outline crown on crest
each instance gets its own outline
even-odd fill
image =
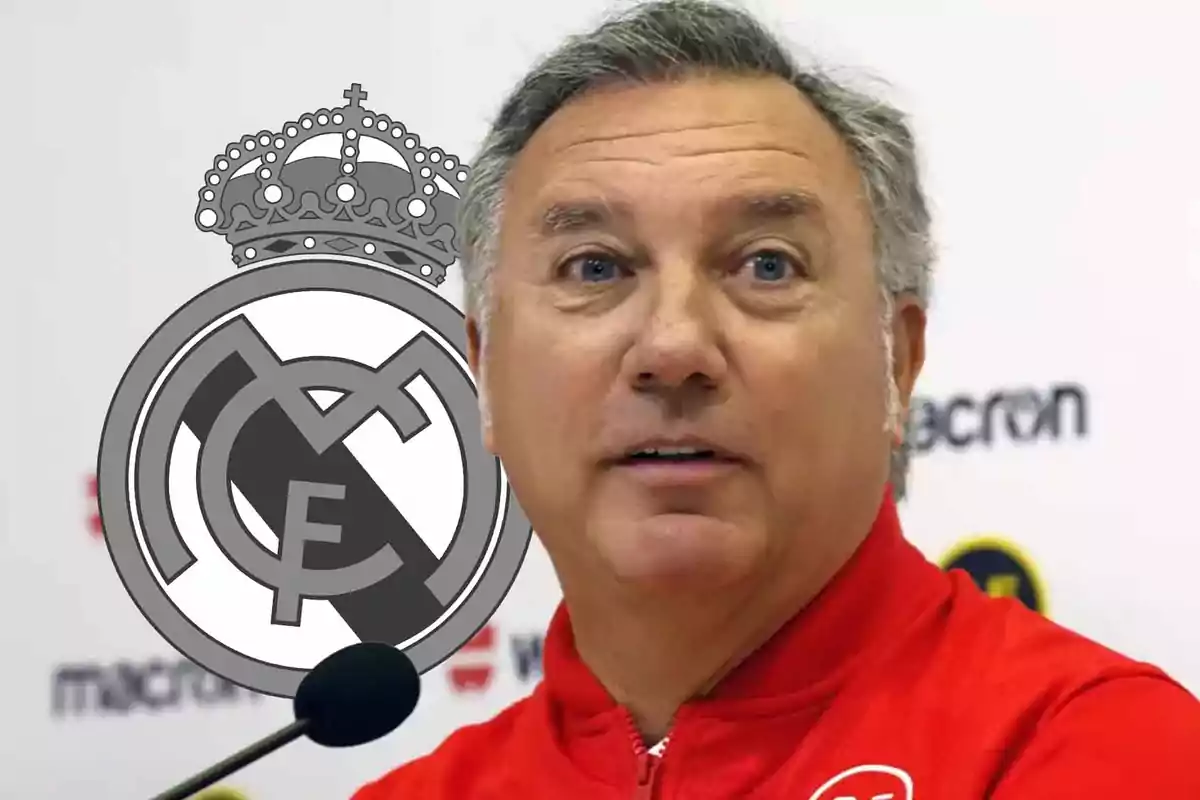
[[[453,223],[469,168],[439,148],[423,146],[417,135],[386,115],[372,112],[359,105],[368,95],[357,82],[342,94],[349,102],[340,108],[316,110],[284,125],[279,133],[260,131],[231,144],[212,161],[194,218],[200,230],[222,234],[233,248],[233,262],[240,268],[277,258],[305,254],[363,259],[408,273],[432,285],[439,285],[458,256],[459,242]]]

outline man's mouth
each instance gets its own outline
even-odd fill
[[[693,444],[650,444],[637,446],[615,461],[617,466],[636,467],[655,467],[668,468],[674,466],[684,467],[725,466],[744,463],[743,459],[714,445],[704,442],[698,442]]]
[[[690,443],[652,442],[636,445],[612,463],[619,470],[647,488],[670,490],[709,487],[715,481],[723,480],[745,463],[742,459],[706,441],[694,441]]]
[[[622,459],[622,463],[630,464],[647,463],[682,463],[702,461],[732,460],[719,456],[716,450],[693,447],[653,447],[634,451]]]

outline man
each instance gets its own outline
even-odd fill
[[[640,7],[565,45],[531,72],[504,106],[474,166],[463,219],[472,364],[483,390],[485,442],[500,459],[561,581],[564,600],[547,633],[544,683],[493,720],[455,733],[435,752],[360,790],[356,800],[539,798],[798,798],[802,800],[1048,800],[1200,796],[1200,704],[1159,670],[1108,651],[1009,601],[988,599],[962,573],[946,574],[925,560],[901,534],[892,492],[903,477],[902,419],[922,364],[932,250],[911,132],[897,110],[793,64],[777,42],[744,13],[698,2],[661,2]]]

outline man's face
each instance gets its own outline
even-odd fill
[[[551,116],[521,153],[508,181],[484,356],[490,414],[485,443],[501,457],[517,495],[563,580],[635,582],[652,587],[759,580],[772,571],[818,570],[847,555],[873,520],[885,485],[891,434],[886,429],[888,378],[871,228],[859,173],[840,138],[797,91],[777,79],[694,79],[676,83],[616,87],[586,94]],[[897,312],[897,375],[905,400],[920,359],[920,311],[902,301]],[[472,358],[479,360],[479,330],[471,323]]]

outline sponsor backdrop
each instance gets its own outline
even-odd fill
[[[889,78],[894,96],[913,112],[924,147],[942,257],[925,374],[911,424],[914,470],[902,514],[910,535],[935,562],[969,571],[988,592],[1011,595],[1091,637],[1167,668],[1194,691],[1200,691],[1200,596],[1193,589],[1200,547],[1192,511],[1200,374],[1190,316],[1200,289],[1200,154],[1173,141],[1200,125],[1193,96],[1200,55],[1193,41],[1200,11],[1177,4],[906,3],[903,14],[881,0],[776,0],[753,5],[797,42],[838,65],[868,68]],[[445,153],[469,159],[503,93],[536,55],[602,12],[605,3],[477,0],[252,3],[143,0],[43,3],[13,1],[0,9],[0,84],[9,107],[0,134],[7,160],[0,209],[3,231],[4,370],[0,554],[1,672],[0,797],[123,799],[145,797],[290,720],[290,702],[241,689],[181,657],[138,612],[114,570],[96,514],[96,452],[107,406],[126,366],[159,324],[194,295],[236,273],[227,243],[197,230],[197,193],[225,144],[346,103],[343,92],[357,81],[370,95],[363,105],[401,121]],[[504,605],[464,648],[425,677],[422,702],[410,723],[380,742],[344,753],[299,742],[239,775],[211,799],[347,798],[356,786],[530,691],[541,674],[541,633],[558,598],[552,572],[535,543]],[[436,497],[462,478],[436,460],[409,466],[408,485]],[[461,278],[452,265],[436,293],[460,306]]]

